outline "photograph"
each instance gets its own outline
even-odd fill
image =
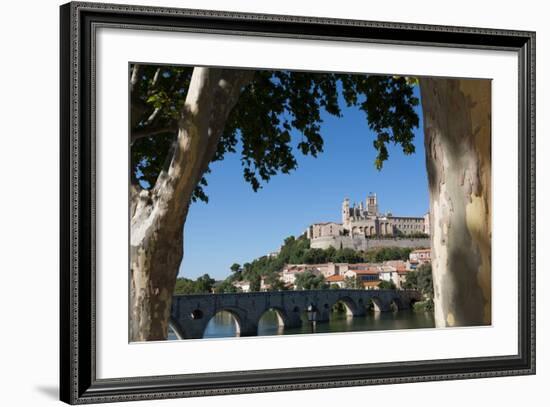
[[[355,331],[376,331],[491,326],[491,252],[492,208],[491,143],[492,79],[419,76],[395,73],[333,72],[240,67],[175,65],[133,61],[128,64],[129,115],[128,144],[129,166],[129,289],[128,332],[129,342],[341,333]]]

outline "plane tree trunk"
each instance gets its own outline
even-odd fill
[[[432,268],[434,287],[435,320],[437,327],[452,326],[482,325],[491,324],[491,84],[488,80],[444,79],[420,78],[420,84],[424,122],[426,160],[430,197],[430,222],[432,245]]]
[[[177,275],[183,256],[183,230],[193,192],[215,154],[227,117],[237,101],[241,90],[252,78],[252,71],[227,70],[216,68],[194,68],[184,106],[177,127],[177,138],[168,158],[166,167],[160,174],[154,187],[149,190],[143,189],[136,183],[131,186],[130,220],[131,224],[130,251],[131,264],[129,333],[130,341],[164,340],[167,336],[172,299]]]

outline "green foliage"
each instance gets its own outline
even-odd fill
[[[323,249],[310,248],[310,242],[304,234],[298,237],[290,236],[285,239],[278,255],[272,256],[263,256],[248,263],[244,263],[242,267],[235,262],[230,268],[232,273],[226,280],[230,282],[245,280],[251,282],[251,291],[259,291],[261,287],[261,278],[269,286],[268,290],[282,290],[286,289],[279,275],[285,264],[320,264],[330,262],[343,263],[381,262],[389,260],[406,260],[412,249],[392,247],[373,249],[366,252],[360,252],[349,249],[337,249],[333,248]],[[349,288],[362,288],[361,282],[352,278],[344,284]],[[323,283],[321,287],[336,288],[327,286]]]
[[[420,301],[415,303],[414,302],[413,309],[415,312],[433,312],[434,308],[433,298],[432,300],[431,298],[424,301]]]
[[[195,288],[195,283],[193,280],[185,278],[179,278],[176,280],[176,284],[174,292],[176,294],[187,294],[196,293]]]
[[[205,274],[194,281],[190,279],[184,278],[177,278],[174,293],[177,294],[192,294],[209,293],[213,291],[215,280],[208,275],[209,274]]]
[[[254,275],[252,278],[248,279],[250,283],[250,291],[255,292],[256,292],[260,291],[261,287],[261,276],[258,275]]]
[[[365,252],[357,251],[348,248],[340,249],[336,249],[332,247],[325,249],[310,248],[308,239],[303,235],[297,239],[291,236],[287,238],[277,258],[277,264],[281,266],[288,263],[295,264],[320,264],[328,262],[343,263],[381,262],[391,260],[407,260],[413,248],[388,247],[372,249]]]
[[[217,293],[230,292],[237,292],[237,289],[233,286],[233,282],[245,280],[250,282],[250,291],[260,291],[262,277],[269,290],[278,291],[288,289],[280,279],[280,272],[286,264],[319,264],[329,262],[359,263],[364,262],[381,262],[389,260],[406,260],[412,249],[392,247],[373,249],[366,252],[357,252],[350,249],[320,249],[310,248],[310,243],[304,234],[297,238],[293,236],[286,238],[278,255],[272,256],[264,256],[242,265],[235,263],[231,265],[230,269],[232,273],[224,280],[214,285],[215,281],[207,273],[196,280],[184,278],[177,278],[175,293],[180,294],[207,293],[213,291]],[[431,279],[431,265],[423,265],[415,272],[408,273],[404,288],[417,289],[429,298],[433,298],[433,287]],[[339,288],[336,284],[328,285],[322,275],[318,276],[310,272],[298,274],[295,284],[299,289],[312,289]],[[361,280],[348,276],[344,281],[344,287],[354,289],[362,288]],[[391,282],[381,282],[379,288],[395,289],[395,284]],[[386,283],[390,284],[386,288]]]
[[[269,291],[278,291],[287,290],[287,287],[285,286],[284,282],[280,280],[278,273],[274,272],[271,272],[264,277],[264,281],[267,287],[268,292]]]
[[[153,126],[160,128],[166,127],[166,130],[144,138],[132,144],[131,155],[132,176],[141,182],[142,186],[148,188],[153,186],[166,160],[168,153],[176,135],[175,131],[170,129],[173,125],[182,109],[193,70],[193,67],[179,67],[175,66],[161,67],[154,65],[140,65],[139,77],[131,95],[131,134],[144,131]],[[130,77],[133,73],[133,64],[130,68]]]
[[[295,283],[295,287],[300,290],[309,290],[322,289],[326,289],[327,287],[324,276],[320,274],[316,276],[313,272],[305,271],[307,272],[300,273],[296,275]]]
[[[217,285],[214,289],[215,293],[234,293],[238,292],[237,288],[233,285],[233,281],[229,279],[225,279]]]
[[[374,164],[377,169],[381,169],[384,161],[388,159],[387,143],[399,144],[406,155],[414,152],[413,129],[418,126],[419,120],[414,108],[420,102],[413,95],[413,84],[409,78],[354,74],[297,72],[281,70],[257,70],[252,82],[243,88],[238,101],[228,117],[213,161],[222,160],[226,153],[236,153],[239,145],[244,179],[256,191],[273,176],[279,173],[287,174],[298,167],[294,151],[295,147],[301,154],[315,157],[323,151],[323,138],[321,133],[322,111],[334,116],[341,116],[340,100],[364,112],[367,125],[377,134],[373,144],[378,153]],[[145,187],[154,186],[157,177],[164,165],[174,139],[176,124],[184,104],[193,71],[193,67],[143,65],[139,72],[138,81],[131,94],[131,130],[133,134],[153,128],[168,129],[134,141],[131,151],[132,176]],[[209,200],[203,188],[208,185],[204,175],[194,191],[193,200]]]
[[[422,293],[425,298],[429,299],[433,299],[433,284],[431,264],[422,264],[416,271],[412,271],[407,274],[406,280],[403,284],[403,288],[408,289],[414,289],[418,290]]]
[[[360,252],[347,248],[343,248],[345,249],[340,249],[335,252],[333,257],[329,261],[340,263],[357,263],[363,261],[363,257]]]
[[[396,289],[396,286],[394,282],[393,281],[389,281],[383,280],[378,284],[378,288],[381,289],[389,289],[393,290]]]
[[[364,253],[364,262],[382,262],[392,260],[401,260],[406,261],[409,257],[410,252],[414,249],[411,248],[389,247],[384,247],[370,250]]]
[[[334,312],[342,313],[346,311],[346,307],[344,303],[340,301],[338,301],[332,306],[331,311]]]
[[[354,277],[348,276],[350,277],[345,277],[344,282],[344,288],[351,289],[362,289],[363,287],[361,280],[358,276]]]
[[[305,252],[310,249],[310,244],[309,240],[303,235],[297,238],[291,236],[285,239],[278,256],[277,257],[283,265],[288,263],[297,264],[303,262],[303,257]]]

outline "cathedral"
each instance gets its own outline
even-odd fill
[[[421,217],[401,216],[394,216],[391,212],[384,213],[380,213],[378,209],[377,195],[372,193],[368,195],[364,206],[363,202],[350,206],[349,198],[345,198],[342,204],[342,223],[330,222],[313,224],[306,230],[307,236],[311,241],[321,238],[347,237],[352,240],[361,239],[388,239],[400,237],[407,238],[405,237],[417,238],[426,237],[430,234],[429,219],[429,213]],[[312,247],[317,246],[313,243]]]

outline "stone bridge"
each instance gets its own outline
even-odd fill
[[[309,290],[211,294],[174,295],[173,299],[170,324],[179,338],[188,339],[202,338],[209,321],[217,312],[224,311],[230,312],[237,322],[237,331],[239,336],[253,336],[257,335],[259,321],[265,312],[273,309],[278,317],[279,325],[288,328],[299,327],[302,323],[302,316],[309,306],[313,305],[317,311],[316,322],[328,321],[332,306],[339,302],[345,305],[347,314],[354,317],[364,316],[370,304],[374,305],[374,310],[378,312],[386,312],[395,309],[400,310],[409,309],[412,303],[421,300],[421,294],[414,290],[370,290],[348,289],[327,289],[325,290]]]

